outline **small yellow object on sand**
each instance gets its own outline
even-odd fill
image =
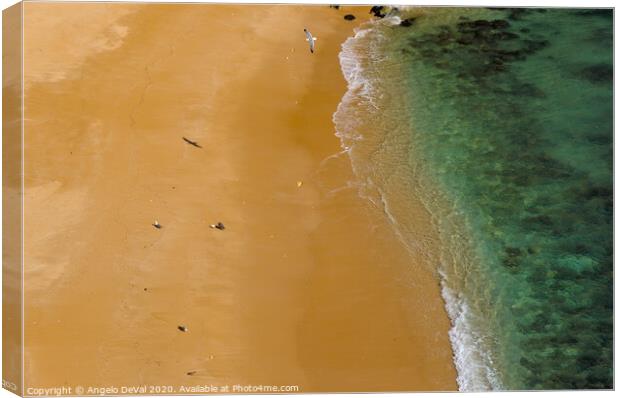
[[[297,183],[297,187],[301,187],[303,184],[303,182],[302,181],[298,181]]]

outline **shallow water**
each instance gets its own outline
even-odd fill
[[[364,188],[362,193],[383,208],[411,250],[424,250],[426,237],[418,231],[406,208],[412,194],[421,199],[432,215],[441,237],[442,255],[436,259],[448,313],[454,326],[450,331],[461,390],[520,389],[612,388],[612,238],[613,186],[612,180],[613,98],[612,10],[436,8],[405,10],[361,27],[343,46],[341,63],[350,87],[333,119]],[[415,18],[409,27],[397,25],[404,18]]]

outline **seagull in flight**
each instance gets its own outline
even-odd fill
[[[306,37],[306,41],[308,41],[311,53],[314,53],[315,42],[317,39],[318,38],[314,37],[313,36],[305,27],[304,30]]]

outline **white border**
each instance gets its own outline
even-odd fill
[[[368,2],[351,0],[316,0],[306,1],[292,0],[288,1],[278,0],[265,1],[253,0],[241,0],[236,2],[231,0],[209,1],[178,1],[172,0],[162,1],[135,0],[127,2],[142,3],[264,3],[277,4],[281,3],[314,4],[339,4],[343,5],[370,4],[397,4],[420,5],[453,6],[485,6],[522,7],[526,6],[571,7],[615,7],[615,1],[611,0],[567,0],[561,1],[555,0],[531,1],[489,0],[478,2],[459,0],[445,0],[441,1],[427,0],[420,1],[404,0],[387,1],[383,0],[377,0]],[[485,393],[467,393],[466,397],[491,397],[500,395],[509,397],[538,396],[542,394],[549,397],[577,397],[594,395],[601,396],[610,396],[615,393],[611,391],[562,391],[560,392],[517,392]],[[396,395],[409,398],[436,397],[437,393],[399,393]],[[22,265],[22,345],[24,331],[23,314],[24,306],[23,251],[21,252]],[[614,380],[618,380],[615,364],[618,353],[615,341],[616,335],[614,326]],[[22,188],[24,183],[24,155],[23,151],[24,127],[22,122],[22,182]],[[13,0],[0,0],[1,9],[7,8],[18,2]],[[16,396],[5,390],[0,388],[0,398],[7,398]],[[620,173],[614,158],[614,187]],[[329,394],[303,394],[304,397],[325,397]],[[614,240],[614,263],[620,246]],[[349,398],[359,396],[359,394],[338,394],[338,397]],[[617,62],[616,40],[614,40],[614,66]],[[615,227],[620,216],[614,212],[614,237],[615,235]],[[465,393],[438,393],[444,396],[456,396]],[[383,397],[388,397],[394,394],[381,393],[372,395]],[[22,80],[22,111],[24,108],[24,89]],[[617,80],[614,80],[614,92],[617,92],[619,84]],[[618,26],[614,23],[614,39],[618,33]],[[614,294],[614,309],[618,308],[618,301]],[[22,234],[21,241],[23,250],[24,237],[22,227]],[[617,109],[614,97],[614,117]],[[22,51],[22,77],[23,75],[23,49]],[[617,143],[614,139],[614,155]],[[24,358],[24,353],[22,348],[22,366]],[[2,215],[0,211],[0,226],[2,222]],[[0,153],[3,144],[0,139]],[[614,289],[616,281],[616,275],[614,275]],[[38,0],[26,0],[26,2],[33,2]],[[0,374],[2,369],[2,364],[0,360]],[[239,395],[243,397],[252,397],[249,395]],[[22,31],[22,49],[23,47],[23,29]],[[0,174],[2,170],[2,165],[0,161]],[[22,387],[24,374],[22,370]],[[23,227],[23,211],[21,223]],[[265,395],[276,397],[281,395]],[[147,395],[143,397],[159,397]],[[23,209],[23,194],[22,196],[22,211]],[[0,231],[0,241],[2,236],[2,231]],[[614,325],[615,327],[615,310],[614,312]],[[22,23],[23,21],[23,7],[22,9]],[[0,285],[2,279],[0,274]],[[0,73],[2,68],[0,63]],[[2,310],[0,305],[0,315]]]

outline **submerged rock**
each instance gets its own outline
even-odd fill
[[[408,18],[406,19],[405,19],[400,22],[400,26],[407,27],[412,26],[416,18]]]
[[[475,35],[470,33],[467,33],[462,35],[457,38],[456,42],[463,45],[470,45],[474,43],[475,39]]]
[[[586,67],[580,70],[578,75],[583,79],[595,84],[607,83],[611,84],[613,80],[613,66],[605,64],[599,64]]]
[[[510,27],[510,23],[508,21],[499,19],[495,19],[497,20],[493,20],[490,22],[492,27],[495,29],[505,29],[509,27]]]
[[[541,99],[547,97],[544,91],[534,85],[530,83],[522,83],[513,85],[510,91],[510,94],[515,95],[521,97],[526,97],[537,98]]]
[[[527,225],[531,228],[535,229],[536,230],[541,228],[545,228],[552,227],[553,225],[553,221],[551,217],[546,215],[539,215],[535,216],[529,217],[524,220],[526,224]]]
[[[457,25],[459,31],[482,31],[494,29],[506,29],[510,26],[509,22],[501,19],[497,19],[495,20],[480,20],[459,22]]]
[[[507,267],[512,268],[519,266],[520,258],[522,254],[521,249],[512,247],[506,247],[505,250],[505,256],[503,260],[503,264]]]
[[[493,25],[489,22],[491,21],[483,20],[476,20],[470,23],[469,24],[474,27],[478,27],[483,28],[490,27]]]
[[[585,197],[589,199],[596,198],[612,198],[613,196],[613,189],[609,187],[601,186],[594,186],[586,191],[585,193]]]
[[[507,32],[503,31],[502,32],[498,32],[493,34],[492,37],[493,40],[511,40],[518,39],[520,35],[511,32]]]
[[[596,17],[609,18],[613,18],[613,10],[611,9],[578,9],[573,12],[577,15],[588,17],[592,17],[592,16]]]
[[[527,54],[532,54],[546,47],[550,44],[548,40],[524,40],[525,45],[525,50]]]
[[[343,18],[348,21],[351,21],[356,19],[356,17],[355,16],[351,14],[348,14],[343,17]]]
[[[522,17],[531,12],[531,9],[523,8],[510,8],[509,11],[508,19],[516,21],[522,19]]]

